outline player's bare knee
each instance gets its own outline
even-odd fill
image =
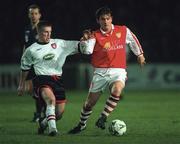
[[[111,90],[111,94],[116,96],[120,96],[122,91],[123,87],[115,85],[113,86],[112,86]]]
[[[111,94],[116,96],[120,96],[122,89],[117,87],[113,87],[111,90]]]

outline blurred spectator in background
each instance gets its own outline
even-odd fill
[[[41,16],[40,7],[37,5],[33,4],[28,7],[28,15],[30,22],[30,23],[25,29],[24,46],[23,51],[32,44],[37,41],[38,36],[37,33],[37,25],[40,21]],[[37,95],[34,91],[33,88],[33,79],[35,76],[34,70],[33,66],[32,66],[30,71],[26,79],[25,89],[32,95],[35,101],[35,110],[34,115],[32,121],[33,122],[37,122],[40,118],[42,114],[43,111],[46,111],[43,109],[45,109],[43,105],[44,105],[39,99]]]

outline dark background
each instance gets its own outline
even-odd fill
[[[180,50],[180,43],[179,38],[180,28],[179,30],[180,22],[180,1],[178,0],[107,0],[39,0],[35,1],[25,0],[7,0],[2,3],[1,1],[0,10],[0,64],[6,64],[19,63],[22,52],[23,42],[24,28],[29,22],[27,15],[27,7],[31,4],[37,4],[41,7],[41,11],[43,16],[42,19],[48,20],[52,22],[54,27],[53,32],[53,37],[58,37],[58,38],[79,40],[81,36],[83,30],[89,28],[96,29],[98,26],[95,19],[95,13],[96,9],[102,6],[108,6],[112,9],[114,18],[114,24],[126,25],[128,27],[135,33],[141,43],[145,53],[147,63],[180,63],[180,58],[178,57]],[[79,61],[75,55],[75,58],[68,58],[68,63],[75,60]],[[129,60],[133,62],[133,58]]]

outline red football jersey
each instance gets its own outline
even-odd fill
[[[92,56],[91,62],[94,67],[99,68],[126,68],[126,35],[127,31],[126,26],[114,26],[114,29],[108,34],[104,34],[99,30],[98,30],[94,32],[94,36],[96,40],[96,42]]]

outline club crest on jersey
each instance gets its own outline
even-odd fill
[[[119,31],[117,34],[116,32],[116,37],[119,38],[121,37],[121,33]]]
[[[53,49],[56,49],[57,47],[56,43],[52,43],[51,46]]]
[[[109,49],[111,46],[110,42],[106,42],[104,46],[105,49]]]

